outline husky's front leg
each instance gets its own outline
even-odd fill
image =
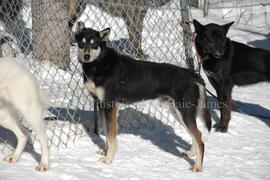
[[[101,158],[100,161],[106,163],[111,163],[115,155],[117,148],[117,141],[118,125],[117,119],[118,117],[119,105],[115,104],[116,103],[111,103],[109,108],[105,108],[104,111],[104,130],[106,138],[106,147],[104,153],[105,153],[105,157]]]

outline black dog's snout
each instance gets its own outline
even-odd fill
[[[218,51],[218,54],[222,56],[222,54],[223,56],[225,52],[224,49],[222,49]]]
[[[87,60],[91,59],[90,58],[90,56],[91,55],[88,54],[84,55],[84,59]]]
[[[223,49],[221,50],[220,51],[221,54],[225,54],[225,50]]]
[[[216,51],[215,54],[219,56],[220,56],[224,55],[224,51]]]

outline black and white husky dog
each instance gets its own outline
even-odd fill
[[[193,171],[202,171],[203,158],[204,154],[204,145],[201,133],[198,129],[196,123],[196,118],[201,117],[210,132],[211,126],[211,120],[209,112],[206,106],[206,96],[203,79],[198,75],[191,71],[177,66],[165,63],[156,63],[136,60],[128,56],[118,54],[117,52],[106,45],[110,32],[109,28],[99,32],[90,28],[86,28],[82,22],[77,23],[77,32],[75,36],[79,49],[79,61],[82,65],[85,86],[91,95],[99,101],[99,108],[105,125],[106,145],[104,152],[105,157],[101,159],[102,162],[111,163],[115,155],[117,147],[117,116],[120,104],[127,104],[145,100],[158,98],[162,102],[166,103],[174,116],[186,129],[191,136],[193,141],[191,150],[183,153],[188,156],[197,156],[195,164],[191,169]]]

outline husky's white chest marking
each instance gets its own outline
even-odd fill
[[[84,83],[86,88],[89,92],[91,94],[95,96],[101,101],[103,101],[105,96],[105,90],[104,88],[100,86],[96,87],[95,83],[91,80],[89,80]]]

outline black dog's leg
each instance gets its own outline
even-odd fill
[[[99,100],[96,98],[94,98],[94,133],[97,135],[99,135],[98,130],[98,112]]]
[[[220,122],[216,124],[213,126],[216,130],[218,132],[227,132],[228,128],[228,125],[231,118],[232,102],[231,93],[232,95],[232,83],[230,79],[228,78],[225,80],[219,80],[221,79],[217,77],[213,78],[209,76],[209,78],[208,76],[209,81],[216,91],[217,96],[218,98],[220,113]]]
[[[217,87],[217,93],[219,102],[220,110],[220,122],[216,124],[213,126],[216,130],[218,132],[227,132],[230,119],[231,119],[232,101],[231,95],[232,93],[232,87],[233,87],[232,83],[230,79],[224,79],[226,80],[221,80],[219,87]]]

